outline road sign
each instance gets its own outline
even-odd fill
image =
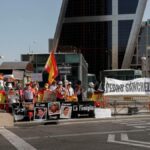
[[[59,74],[64,75],[71,75],[72,73],[72,67],[68,66],[60,66],[59,68],[58,66]]]

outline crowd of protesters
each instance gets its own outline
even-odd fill
[[[38,82],[27,82],[24,87],[22,83],[21,85],[21,82],[16,81],[12,83],[6,83],[2,85],[2,83],[0,83],[0,109],[6,109],[10,112],[12,108],[13,107],[11,107],[13,103],[32,103],[34,106],[34,103],[40,102],[59,101],[60,103],[67,102],[81,102],[85,100],[85,99],[92,100],[93,96],[93,94],[97,91],[93,82],[90,82],[87,89],[83,89],[81,82],[82,81],[77,81],[74,86],[71,84],[73,83],[67,80],[63,81],[55,81],[55,79],[52,83],[52,84],[45,83],[43,88],[40,87]]]

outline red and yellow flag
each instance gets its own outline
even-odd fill
[[[54,53],[54,52],[53,50],[50,54],[50,55],[46,63],[45,68],[45,69],[49,74],[48,81],[50,85],[58,75],[58,70],[56,61]]]

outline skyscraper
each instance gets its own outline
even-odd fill
[[[81,51],[89,65],[89,72],[99,75],[99,71],[107,69],[129,68],[131,63],[134,52],[136,39],[140,29],[141,23],[147,0],[63,0],[59,18],[54,38],[53,44],[53,48],[57,51],[63,51],[64,49],[73,50]]]

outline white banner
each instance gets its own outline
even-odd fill
[[[105,78],[105,95],[111,96],[120,95],[126,95],[124,96],[128,95],[139,96],[137,95],[146,96],[150,96],[150,78],[139,78],[131,80],[125,80],[127,81],[122,80],[118,80],[110,78]]]

